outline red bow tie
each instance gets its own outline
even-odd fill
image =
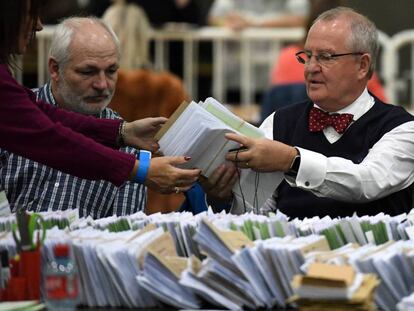
[[[329,115],[329,113],[325,112],[318,108],[314,107],[310,110],[309,119],[309,130],[312,132],[316,132],[321,131],[329,126],[333,126],[337,133],[342,134],[347,128],[353,120],[353,115],[348,113],[340,114],[333,114]]]

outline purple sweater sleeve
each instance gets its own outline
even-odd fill
[[[0,147],[22,156],[76,176],[87,179],[101,179],[109,181],[118,186],[128,179],[129,175],[133,168],[135,159],[133,155],[117,151],[97,143],[98,142],[114,148],[120,120],[102,120],[58,109],[44,103],[35,101],[32,95],[13,79],[5,65],[0,65]]]

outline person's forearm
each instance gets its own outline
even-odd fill
[[[27,158],[81,178],[92,179],[103,179],[111,182],[118,186],[127,180],[134,164],[135,159],[134,155],[123,153],[106,147],[65,126],[65,122],[58,121],[60,113],[55,109],[50,110],[46,108],[46,104],[37,105],[34,101],[34,94],[26,90],[6,75],[0,82],[0,110],[2,117],[0,124],[0,147]],[[116,126],[112,126],[111,133],[114,142],[118,131]],[[86,121],[91,118],[87,118],[82,126],[87,129]],[[97,125],[96,132],[103,130]],[[65,119],[70,115],[65,115]]]
[[[77,113],[57,108],[40,101],[36,103],[42,111],[54,122],[58,122],[65,126],[102,144],[114,148],[118,148],[117,142],[118,130],[122,120],[104,119],[98,119],[91,116],[87,116]]]
[[[414,122],[409,122],[384,135],[382,139],[374,145],[364,160],[358,165],[347,159],[336,157],[328,157],[299,148],[301,153],[301,165],[294,185],[312,192],[316,195],[346,201],[363,202],[381,198],[407,187],[414,182],[414,139]]]

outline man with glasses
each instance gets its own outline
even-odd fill
[[[251,168],[257,171],[280,171],[285,173],[284,181],[278,186],[273,196],[265,205],[265,209],[279,210],[291,217],[335,216],[372,215],[383,212],[393,216],[411,210],[414,176],[414,117],[400,107],[384,104],[367,91],[367,83],[374,70],[378,50],[377,29],[371,21],[349,8],[338,7],[321,14],[314,22],[308,34],[304,49],[296,54],[298,61],[303,64],[307,91],[310,102],[289,106],[268,117],[261,126],[270,139],[250,139],[239,135],[227,134],[228,138],[245,146],[249,150],[238,153],[237,160],[234,154],[228,154],[227,159],[235,162],[241,168]]]

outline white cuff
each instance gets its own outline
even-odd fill
[[[327,157],[319,153],[318,153],[297,147],[299,151],[301,156],[301,160],[299,170],[295,182],[295,186],[305,189],[311,189],[320,186],[323,182],[325,178],[326,174],[327,166]]]

